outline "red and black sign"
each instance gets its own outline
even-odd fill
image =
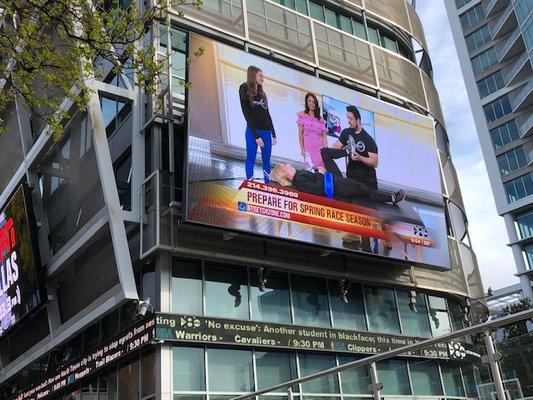
[[[7,331],[42,304],[45,298],[41,267],[36,238],[36,228],[31,206],[31,201],[28,187],[23,183],[12,196],[8,203],[0,212],[0,337],[4,335]]]

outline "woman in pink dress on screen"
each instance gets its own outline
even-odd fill
[[[315,169],[324,168],[324,166],[320,152],[321,147],[327,147],[327,131],[325,121],[322,117],[320,108],[317,97],[312,93],[305,94],[305,110],[297,113],[297,120],[301,153],[302,156],[307,165],[308,169]]]

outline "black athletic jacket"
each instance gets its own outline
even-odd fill
[[[254,97],[252,104],[250,102],[246,83],[242,83],[239,89],[239,94],[242,111],[248,125],[256,139],[260,137],[256,129],[262,130],[271,131],[274,138],[276,136],[272,120],[269,112],[268,107],[263,98],[258,94]]]
[[[295,174],[292,181],[294,187],[298,190],[309,193],[322,196],[324,195],[324,175],[321,173],[314,173],[309,171],[303,170],[298,170]]]

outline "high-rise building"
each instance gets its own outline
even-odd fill
[[[433,337],[462,328],[468,319],[469,298],[482,298],[484,291],[469,239],[462,197],[448,147],[448,141],[421,23],[412,4],[403,0],[204,0],[202,8],[184,7],[172,16],[172,27],[161,26],[149,33],[162,58],[171,48],[171,62],[158,93],[150,96],[104,62],[95,64],[98,74],[86,113],[65,106],[70,116],[59,139],[52,137],[47,127],[20,101],[5,110],[6,133],[0,136],[0,248],[1,260],[0,387],[5,398],[224,399],[335,366],[361,356],[400,346],[406,339]],[[476,397],[479,374],[462,352],[458,360],[447,347],[381,362],[375,366],[384,397],[403,395],[459,398]],[[343,398],[368,396],[379,387],[365,368],[294,387],[294,396]]]
[[[533,204],[532,155],[533,143],[531,137],[533,130],[533,76],[531,62],[533,47],[533,2],[526,0],[492,0],[488,1],[466,0],[446,0],[445,2],[474,118],[498,213],[504,218],[514,259],[523,297],[533,299],[531,284],[533,277]]]

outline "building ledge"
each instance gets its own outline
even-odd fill
[[[509,3],[508,0],[490,0],[485,2],[484,1],[483,7],[484,5],[484,10],[487,18],[497,14],[500,10],[501,10]]]
[[[508,60],[522,52],[525,51],[525,46],[520,29],[517,28],[501,42],[495,45],[495,51],[496,51],[499,63],[501,63],[506,60]]]
[[[505,9],[501,15],[489,23],[489,28],[491,32],[492,39],[495,40],[501,37],[513,29],[517,27],[517,21],[516,16],[513,5],[509,2],[508,6]]]
[[[533,277],[533,269],[529,269],[523,272],[516,273],[515,276],[519,277],[525,275],[529,275]]]
[[[502,73],[507,87],[508,86],[517,83],[522,80],[524,80],[531,76],[532,70],[530,59],[528,54],[525,52],[518,58],[508,65],[502,69]]]

